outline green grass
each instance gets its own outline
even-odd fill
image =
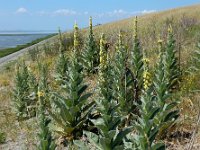
[[[46,36],[42,38],[37,38],[39,39],[34,40],[31,42],[21,45],[19,45],[13,48],[8,48],[0,50],[0,58],[1,58],[13,53],[25,48],[29,47],[40,42],[56,35],[57,34],[53,34]]]

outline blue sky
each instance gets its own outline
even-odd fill
[[[100,23],[104,23],[125,18],[138,14],[142,14],[174,8],[179,7],[196,4],[200,3],[200,0],[134,0],[74,0],[68,1],[70,0],[0,0],[0,31],[5,30],[55,30],[59,27],[63,30],[71,29],[75,20],[80,27],[85,27],[88,23],[88,17],[93,15],[94,24]]]

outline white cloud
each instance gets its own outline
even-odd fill
[[[108,14],[110,17],[115,16],[120,16],[127,15],[129,13],[121,9],[117,10],[115,10],[112,12],[105,13]]]
[[[90,13],[86,11],[85,10],[84,15],[88,15]]]
[[[145,10],[141,11],[141,14],[147,14],[156,12],[156,10]]]
[[[79,14],[75,11],[67,9],[59,9],[55,11],[51,14],[55,15],[64,16],[76,15]]]
[[[118,18],[130,17],[134,15],[147,14],[152,13],[157,11],[155,10],[149,10],[135,11],[132,12],[123,10],[124,9],[117,9],[119,10],[115,10],[111,12],[106,12],[94,15],[100,18],[107,17],[120,17]]]
[[[28,11],[26,8],[22,7],[18,9],[17,8],[16,13],[27,13]]]

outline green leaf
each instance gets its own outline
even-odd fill
[[[84,134],[88,137],[87,138],[91,144],[97,148],[97,149],[102,150],[103,150],[99,143],[99,139],[97,135],[91,132],[85,131],[82,133]]]
[[[79,102],[82,103],[86,101],[84,100],[86,100],[93,95],[92,93],[88,93],[80,97]]]
[[[101,144],[102,150],[110,150],[112,148],[110,144],[111,142],[109,138],[104,137],[100,137],[99,142],[100,146]]]
[[[153,130],[151,130],[149,137],[150,146],[154,141],[155,140],[157,133],[158,135],[158,128],[156,127],[155,126]]]
[[[152,146],[152,150],[165,150],[165,145],[162,143],[157,143]]]
[[[87,144],[82,141],[78,140],[74,140],[73,142],[77,147],[78,145],[79,150],[90,150],[89,146],[85,145]]]
[[[82,95],[82,93],[86,90],[88,86],[86,85],[84,85],[79,89],[78,94],[78,95]]]
[[[112,145],[116,146],[121,144],[122,143],[124,138],[125,138],[127,134],[133,131],[133,127],[128,127],[119,132],[114,140]]]
[[[169,112],[165,115],[164,122],[171,121],[172,119],[176,120],[179,116],[179,110],[175,110],[170,112]]]

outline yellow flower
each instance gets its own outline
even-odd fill
[[[38,91],[37,95],[39,96],[37,97],[44,97],[45,95],[44,91]]]
[[[159,39],[158,42],[159,43],[163,43],[163,40]]]
[[[169,25],[168,30],[169,33],[172,33],[173,31],[172,27],[173,26]]]
[[[104,34],[101,35],[100,44],[100,54],[99,52],[100,58],[100,69],[105,69],[107,65],[107,53],[105,49],[105,38]]]
[[[146,69],[143,74],[143,85],[145,90],[147,90],[151,84],[151,75]]]
[[[144,58],[143,61],[144,63],[148,64],[150,60],[148,58]]]

